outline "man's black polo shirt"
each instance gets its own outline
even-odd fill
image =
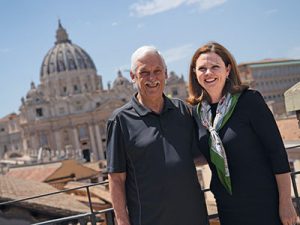
[[[206,220],[206,211],[203,196],[197,179],[195,167],[193,161],[193,155],[194,125],[187,107],[183,102],[177,99],[170,99],[164,96],[164,106],[162,112],[159,114],[153,112],[141,105],[135,97],[128,103],[114,112],[108,122],[107,131],[107,149],[108,171],[110,173],[126,172],[126,192],[127,204],[131,225],[204,225]]]

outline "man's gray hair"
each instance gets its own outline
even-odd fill
[[[136,72],[137,66],[137,61],[141,58],[148,53],[154,53],[160,56],[161,60],[163,64],[165,72],[167,69],[167,67],[164,59],[162,55],[159,51],[158,49],[153,46],[143,46],[139,48],[132,54],[131,59],[131,69],[130,69],[133,74],[137,73]]]

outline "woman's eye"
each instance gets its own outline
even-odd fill
[[[199,70],[197,71],[204,72],[206,71],[206,68],[201,67],[197,69]]]

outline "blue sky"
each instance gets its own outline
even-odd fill
[[[253,61],[269,58],[300,58],[300,0],[253,0],[249,1],[235,0],[108,0],[30,0],[23,1],[17,0],[0,0],[0,27],[1,31],[0,40],[0,118],[12,112],[18,112],[21,97],[26,95],[30,87],[30,81],[40,84],[39,75],[42,61],[48,50],[54,46],[55,36],[59,18],[66,29],[72,42],[84,48],[92,58],[97,68],[98,74],[102,75],[104,87],[115,79],[117,70],[120,69],[124,71],[124,76],[129,77],[127,70],[130,65],[130,57],[133,51],[142,45],[153,45],[160,49],[165,58],[169,69],[187,78],[188,67],[191,56],[198,47],[208,41],[214,40],[219,42],[228,48],[234,55],[238,63]]]

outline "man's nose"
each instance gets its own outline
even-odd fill
[[[157,76],[156,76],[155,72],[150,72],[149,75],[149,79],[156,79]]]

